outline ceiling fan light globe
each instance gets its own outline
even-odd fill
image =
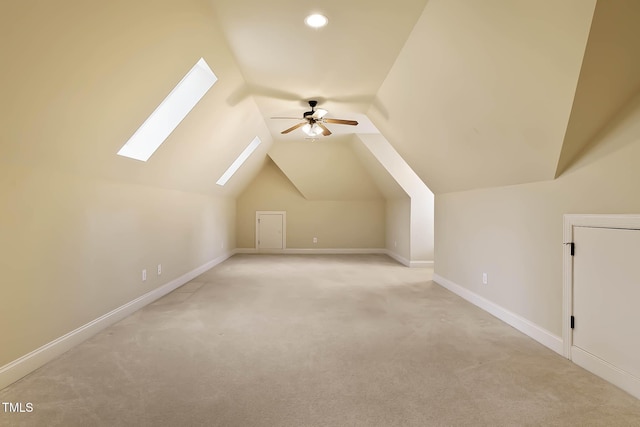
[[[303,132],[305,132],[308,136],[313,137],[320,135],[323,131],[318,125],[314,123],[313,125],[307,124],[302,127]]]
[[[321,118],[325,116],[328,112],[327,110],[323,109],[317,109],[315,112],[315,116],[319,118]]]

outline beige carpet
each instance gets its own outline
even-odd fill
[[[0,406],[0,425],[83,426],[518,426],[640,426],[640,401],[587,372],[430,281],[430,270],[404,268],[385,256],[285,256],[237,255],[171,294],[108,329],[1,392],[1,402],[33,402],[33,413],[5,414]]]

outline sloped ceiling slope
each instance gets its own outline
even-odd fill
[[[402,0],[398,2],[383,0],[324,0],[320,2],[293,0],[211,0],[221,26],[246,80],[246,86],[238,88],[229,99],[230,104],[254,96],[266,119],[291,112],[301,116],[308,99],[317,99],[321,106],[333,113],[364,113],[390,69],[422,10],[427,0]],[[326,14],[330,23],[324,28],[317,30],[306,27],[303,22],[305,16],[313,12]],[[279,121],[272,129],[274,135],[284,128]]]
[[[405,198],[409,196],[398,183],[384,166],[378,161],[374,155],[364,144],[358,137],[352,136],[350,144],[357,156],[379,189],[386,199],[390,199]]]
[[[640,2],[633,0],[609,0],[598,2],[596,7],[571,114],[555,176],[560,175],[572,164],[576,157],[593,139],[616,114],[640,89],[640,24]]]
[[[2,161],[37,168],[56,168],[82,175],[194,192],[234,196],[258,171],[272,140],[255,102],[249,98],[231,107],[226,101],[230,94],[245,83],[225,40],[219,31],[210,3],[205,0],[168,1],[156,2],[151,0],[94,2],[79,0],[64,0],[56,2],[3,2],[0,8],[1,48],[4,64],[0,68],[3,98],[0,113],[0,128],[2,132]],[[146,163],[115,155],[121,147],[197,61],[203,56],[219,80]],[[216,185],[216,181],[244,148],[257,134],[264,142],[245,167],[223,188]]]
[[[499,0],[430,0],[378,93],[379,107],[369,109],[369,117],[427,185],[436,193],[553,179],[568,120],[596,0],[539,1],[519,2]]]
[[[267,154],[307,200],[355,200],[378,199],[383,197],[376,185],[354,152],[350,143],[353,137],[347,135],[321,139],[317,142],[281,141],[276,141]]]

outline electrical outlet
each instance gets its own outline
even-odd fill
[[[147,271],[148,270],[144,269],[142,271],[142,281],[146,281],[147,279]]]
[[[314,244],[318,242],[318,241],[317,237],[313,237],[313,242]]]
[[[482,283],[485,285],[489,284],[488,283],[488,277],[487,273],[482,273]]]
[[[162,265],[160,264],[158,264],[157,269],[157,274],[160,275],[162,274]]]

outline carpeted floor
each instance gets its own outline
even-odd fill
[[[640,426],[640,401],[589,373],[430,281],[431,270],[409,269],[382,255],[317,256],[313,255],[236,255],[198,278],[106,330],[23,379],[0,392],[0,402],[33,402],[34,411],[26,414],[5,414],[0,406],[0,425],[83,426],[585,426]]]

